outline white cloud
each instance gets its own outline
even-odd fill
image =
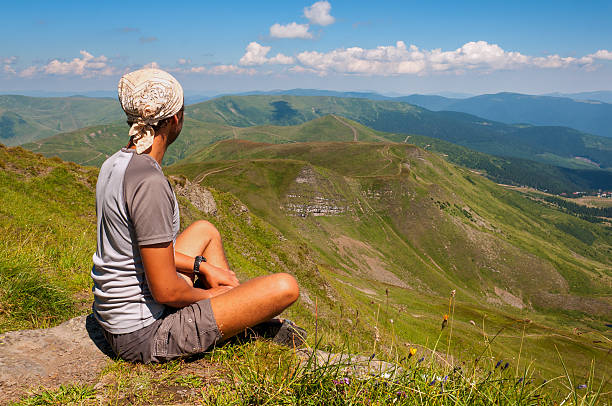
[[[286,25],[282,25],[277,23],[270,27],[270,36],[274,38],[297,38],[308,39],[312,38],[312,34],[308,31],[310,26],[307,24],[298,24],[294,22]]]
[[[160,65],[155,61],[153,61],[149,63],[142,66],[143,69],[149,68],[152,69],[160,69]]]
[[[178,62],[179,65],[187,65],[191,63],[191,60],[187,58],[179,58],[177,62]]]
[[[19,72],[18,76],[25,78],[29,78],[34,76],[39,70],[40,69],[35,66],[31,66],[27,68],[26,68]]]
[[[250,68],[244,68],[239,66],[228,64],[230,65],[218,65],[210,67],[200,66],[195,66],[190,68],[184,69],[179,69],[180,73],[185,73],[217,75],[231,74],[244,75],[252,75],[257,73],[256,69]]]
[[[281,64],[285,65],[294,63],[294,58],[280,53],[277,54],[277,55],[273,57],[268,59],[267,63],[274,64]]]
[[[61,75],[71,75],[89,77],[100,75],[112,75],[115,71],[108,63],[108,58],[103,55],[96,57],[84,50],[80,50],[81,58],[75,58],[71,61],[65,62],[55,59],[50,62],[46,65],[40,68],[41,72],[46,74]]]
[[[435,72],[451,72],[460,73],[470,70],[492,71],[532,67],[548,69],[573,66],[582,67],[589,67],[595,59],[612,59],[612,52],[601,50],[593,54],[579,58],[550,55],[543,57],[535,57],[526,55],[513,51],[506,51],[496,44],[491,44],[485,41],[468,42],[461,47],[451,51],[443,51],[439,49],[427,50],[411,45],[407,47],[403,41],[399,41],[393,46],[380,46],[374,49],[364,49],[359,47],[343,48],[323,53],[315,51],[306,51],[298,54],[297,59],[303,67],[320,72],[334,72],[350,74],[375,75],[425,74]]]
[[[607,50],[599,50],[593,54],[589,55],[591,57],[597,59],[608,60],[612,60],[612,52]]]
[[[208,73],[216,75],[231,74],[253,74],[257,72],[253,69],[248,69],[244,68],[234,65],[218,65],[208,69]]]
[[[335,18],[330,15],[331,6],[328,1],[318,1],[311,6],[304,8],[304,14],[306,18],[308,18],[311,24],[326,26],[335,23]]]
[[[262,65],[267,63],[274,64],[290,64],[294,62],[294,58],[279,53],[275,57],[269,58],[266,56],[272,47],[262,45],[256,42],[252,42],[246,47],[246,51],[238,63],[244,66],[251,66]]]
[[[14,65],[17,61],[17,57],[15,56],[9,56],[11,57],[4,58],[0,58],[0,64],[3,65],[3,70],[5,73],[13,75],[17,73],[15,69]]]

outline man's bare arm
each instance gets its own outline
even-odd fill
[[[200,272],[204,277],[209,286],[213,287],[222,286],[238,286],[239,282],[234,272],[230,270],[226,270],[213,265],[207,262],[202,262],[200,265]],[[174,256],[176,269],[182,272],[189,274],[193,273],[193,266],[195,258],[175,251]]]
[[[174,259],[173,245],[172,242],[164,243],[144,246],[140,246],[140,251],[143,264],[149,287],[154,299],[159,303],[165,304],[174,307],[181,308],[201,300],[213,297],[226,292],[233,287],[220,285],[207,290],[192,287],[182,278],[177,274]]]

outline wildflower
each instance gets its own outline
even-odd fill
[[[456,291],[454,288],[451,292],[451,297],[454,297],[456,293]]]
[[[435,384],[436,380],[434,379],[430,382],[428,382],[430,383],[427,385],[432,386]]]
[[[393,324],[394,323],[393,319],[390,319],[390,323]]]
[[[442,327],[440,328],[444,329],[446,326],[448,322],[448,316],[449,318],[448,314],[444,314],[443,318]]]
[[[350,383],[350,379],[347,377],[343,377],[345,378],[341,378],[338,380],[333,380],[333,383],[336,385],[349,385]]]
[[[578,385],[577,389],[583,389],[587,388],[587,385],[585,384],[581,384],[579,385]]]
[[[397,397],[404,397],[406,396],[406,392],[404,391],[397,391],[396,393]]]
[[[443,377],[442,382],[446,382],[448,378],[448,375],[447,375]]]
[[[410,358],[416,354],[417,350],[416,348],[412,347],[409,349],[409,353],[408,358]]]
[[[496,369],[500,366],[503,361],[504,360],[500,360],[496,363],[495,368]]]
[[[522,376],[521,378],[518,379],[517,384],[522,382],[523,380]]]
[[[425,358],[423,357],[422,357],[416,362],[420,363],[423,362]]]
[[[506,362],[502,368],[500,369],[504,370],[508,368],[509,366],[509,362]]]

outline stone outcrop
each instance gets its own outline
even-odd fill
[[[43,386],[48,389],[67,383],[94,383],[109,360],[114,355],[105,340],[101,328],[92,315],[74,318],[50,329],[11,331],[0,335],[0,405],[17,399],[29,390]]]
[[[198,209],[206,214],[216,215],[217,211],[216,203],[212,194],[209,190],[189,181],[186,178],[170,177],[174,184],[174,190],[177,196],[182,196],[186,198]]]
[[[346,200],[339,194],[334,192],[334,187],[329,180],[317,173],[314,168],[306,164],[294,180],[287,193],[281,206],[281,209],[291,215],[302,217],[315,216],[331,216],[344,214],[353,210]]]

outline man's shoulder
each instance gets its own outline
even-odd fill
[[[151,156],[144,154],[139,155],[134,153],[125,171],[124,178],[124,187],[127,192],[136,192],[136,190],[145,186],[148,188],[155,188],[170,189],[168,181],[164,175],[159,165]]]

